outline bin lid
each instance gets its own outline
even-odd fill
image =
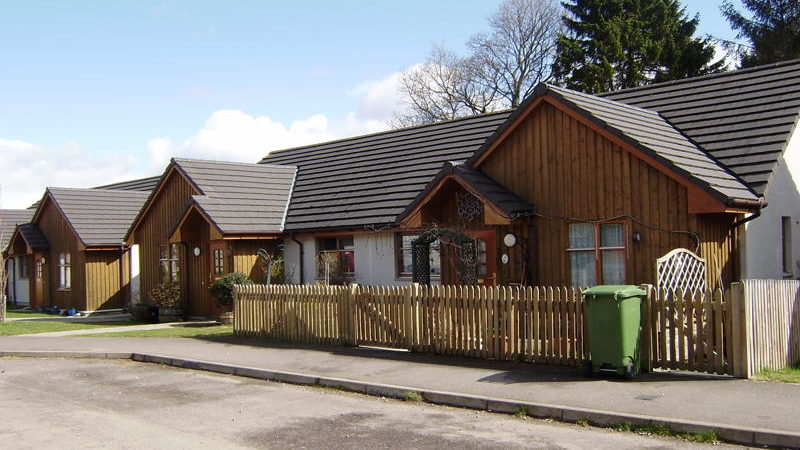
[[[622,300],[627,298],[646,295],[646,291],[639,286],[629,285],[598,285],[584,291],[583,294],[586,299],[594,299],[600,297],[611,297],[617,300]]]

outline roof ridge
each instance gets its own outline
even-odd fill
[[[218,164],[247,166],[250,167],[259,168],[265,166],[265,164],[253,163],[234,161],[228,161],[207,159],[193,158],[173,157],[172,160],[176,162],[202,162]],[[290,167],[289,165],[285,165],[271,164],[272,166],[283,167]]]
[[[765,70],[773,69],[800,63],[800,59],[791,59],[793,60],[782,61],[763,65],[723,72],[667,81],[663,82],[628,88],[601,92],[595,95],[600,96],[633,92],[661,87],[665,87],[672,86],[699,81],[722,78],[755,72]]]
[[[366,138],[412,130],[421,129],[464,121],[512,112],[515,108],[510,108],[497,111],[471,115],[442,121],[399,128],[386,130],[370,133],[357,135],[310,144],[274,150],[269,152],[262,160],[263,161],[268,156],[278,153],[294,151],[302,149],[308,149],[318,145],[327,144],[336,144],[358,139]]]
[[[654,110],[637,106],[617,100],[611,98],[601,97],[595,94],[589,94],[584,92],[562,87],[548,83],[544,83],[549,89],[562,90],[568,91],[576,95],[589,99],[595,100],[603,103],[607,103],[628,109],[636,110],[648,113],[649,114],[661,116],[659,112]]]

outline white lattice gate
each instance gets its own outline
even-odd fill
[[[700,290],[704,292],[707,288],[706,273],[706,260],[687,249],[679,248],[671,251],[656,260],[657,285],[657,289],[672,292],[679,290],[684,292]]]

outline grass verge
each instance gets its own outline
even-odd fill
[[[0,323],[0,336],[8,336],[28,334],[34,334],[65,331],[84,330],[112,327],[139,325],[140,322],[133,321],[90,323],[66,322],[52,321],[16,321]]]
[[[144,337],[167,338],[193,338],[214,336],[218,337],[223,336],[233,336],[233,329],[232,325],[220,325],[206,325],[198,326],[190,325],[148,330],[128,331],[113,332],[91,335],[94,337]]]
[[[800,365],[796,365],[777,370],[765,369],[754,377],[755,380],[775,382],[792,383],[800,383]]]
[[[720,441],[719,435],[717,431],[712,429],[702,433],[687,433],[677,432],[662,424],[650,424],[642,426],[634,426],[632,423],[624,422],[613,429],[624,432],[632,432],[642,435],[646,435],[668,437],[675,437],[694,442],[715,444]]]

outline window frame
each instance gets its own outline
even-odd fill
[[[569,256],[571,253],[582,252],[594,252],[595,280],[595,285],[605,284],[603,273],[603,269],[602,258],[603,252],[623,252],[624,271],[624,278],[623,283],[628,283],[630,276],[629,270],[630,242],[629,223],[625,220],[612,220],[614,221],[590,222],[576,222],[568,223],[566,230],[567,234],[566,239],[567,244],[569,247],[569,227],[573,225],[584,224],[593,225],[594,246],[583,248],[566,248],[567,262],[567,266],[569,270],[570,284],[572,284],[572,264]],[[601,230],[603,225],[612,225],[617,224],[622,225],[622,237],[623,247],[603,247],[601,239],[602,237]]]
[[[169,243],[165,244],[159,244],[158,262],[159,266],[159,279],[161,284],[164,284],[173,282],[180,283],[182,278],[181,261],[181,251],[180,244],[174,243]],[[164,264],[166,261],[168,268],[166,274]],[[166,247],[166,257],[164,257],[165,253],[164,250]]]
[[[225,250],[222,248],[214,248],[212,251],[212,273],[216,276],[220,276],[225,274]]]
[[[324,253],[336,253],[339,266],[340,268],[342,266],[343,254],[352,253],[352,264],[353,268],[352,272],[342,271],[342,274],[349,279],[354,279],[356,275],[355,241],[355,234],[338,234],[336,235],[327,235],[317,236],[315,240],[317,259]],[[336,239],[336,249],[323,249],[321,243],[324,240],[328,240],[331,239]],[[318,280],[322,279],[324,275],[321,267],[317,267],[316,276]],[[343,241],[348,239],[352,240],[352,248],[345,248]]]
[[[58,254],[57,268],[58,266],[58,291],[71,291],[71,254],[68,252],[62,252]]]
[[[411,247],[403,247],[403,237],[412,236],[420,236],[424,231],[415,232],[413,231],[408,231],[406,232],[399,232],[395,234],[395,271],[397,279],[409,279],[413,278],[413,273],[409,272],[404,272],[403,252],[407,249],[411,252]],[[440,279],[442,271],[441,256],[441,242],[438,243],[439,261],[440,261],[439,268],[439,274],[430,274],[431,279]]]
[[[26,280],[30,278],[30,255],[24,255],[20,257],[19,273],[18,274],[20,280]]]

